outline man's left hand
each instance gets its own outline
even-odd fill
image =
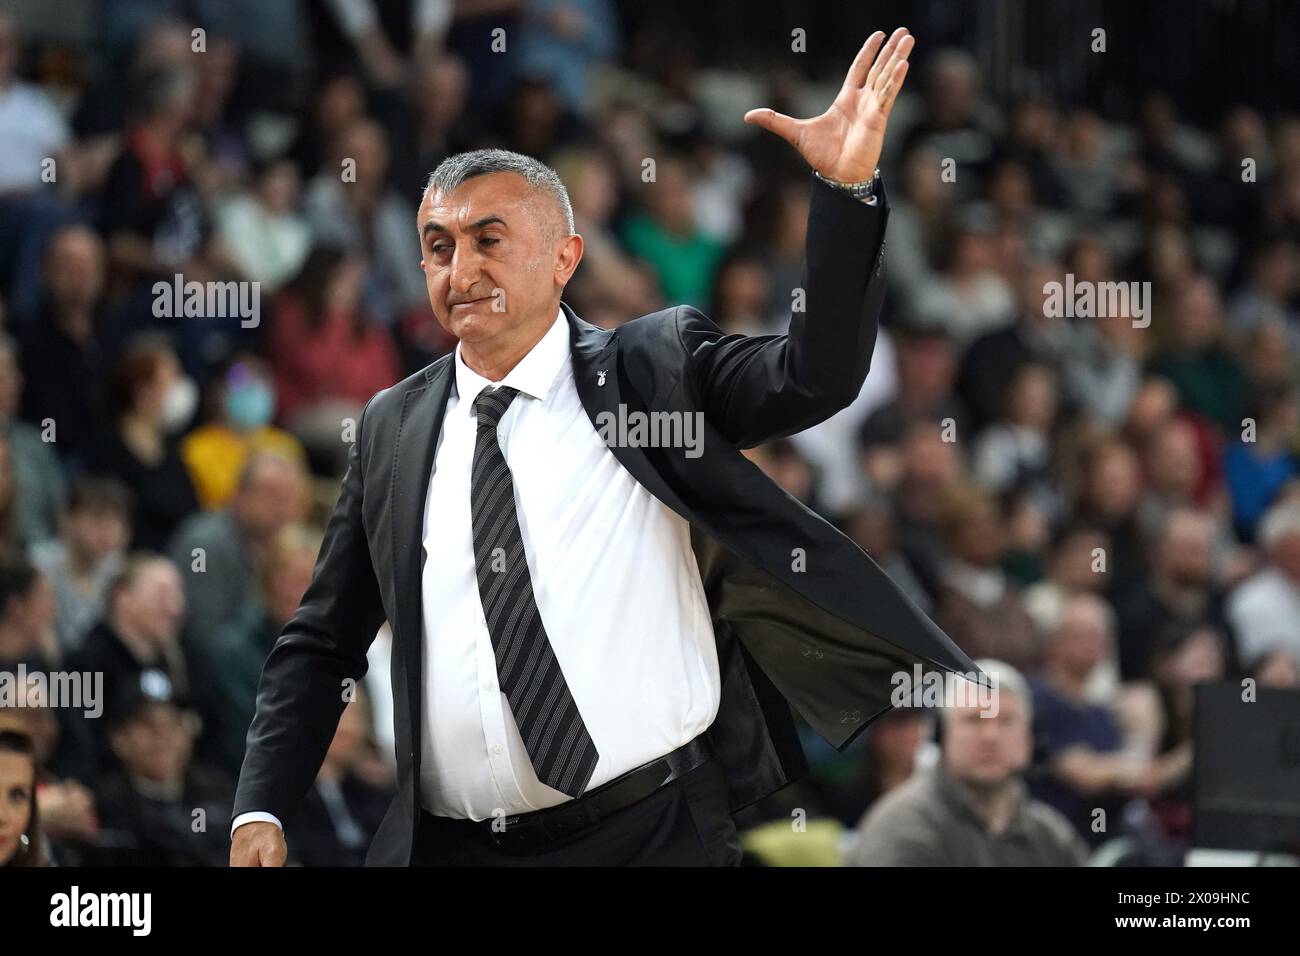
[[[812,119],[795,119],[767,108],[750,110],[743,119],[782,137],[793,145],[812,168],[826,178],[842,182],[859,182],[871,179],[878,165],[886,124],[908,68],[907,58],[915,43],[906,28],[898,28],[886,42],[884,32],[873,33],[858,53],[836,98],[826,112]]]

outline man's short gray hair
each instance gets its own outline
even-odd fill
[[[436,189],[446,195],[454,191],[466,180],[475,176],[499,172],[512,172],[521,175],[534,190],[546,192],[558,209],[565,236],[575,233],[574,214],[567,190],[559,174],[547,165],[527,155],[498,148],[487,148],[458,153],[443,160],[429,176],[424,192],[426,198],[430,191]]]
[[[974,661],[977,667],[991,678],[998,693],[1006,691],[1015,695],[1021,700],[1027,721],[1032,723],[1034,706],[1033,694],[1029,683],[1019,670],[1004,661],[992,658],[981,658]]]

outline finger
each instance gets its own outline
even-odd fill
[[[876,89],[878,96],[883,90],[884,86],[893,79],[893,72],[901,61],[906,63],[906,59],[914,45],[914,38],[909,35],[903,39],[893,52],[888,62],[884,64],[877,78]]]
[[[283,841],[277,840],[261,848],[259,864],[264,867],[280,867],[284,865],[286,854],[286,848]]]
[[[802,121],[793,118],[776,112],[767,107],[748,111],[744,117],[744,121],[753,125],[757,125],[783,138],[793,145],[797,142],[799,127]]]
[[[845,82],[845,87],[854,89],[861,88],[866,82],[871,65],[877,52],[885,40],[885,34],[881,31],[876,31],[867,40],[859,51],[850,67]]]
[[[896,64],[891,77],[878,97],[879,108],[887,114],[891,111],[895,100],[909,67],[909,63],[905,59]]]
[[[890,37],[869,71],[865,85],[874,88],[882,70],[903,37],[907,35],[907,28],[898,28]]]

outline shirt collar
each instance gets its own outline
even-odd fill
[[[467,406],[469,414],[473,414],[473,403],[483,389],[491,387],[510,387],[539,400],[545,400],[569,355],[570,333],[567,321],[561,308],[547,332],[509,373],[499,382],[493,382],[479,375],[464,363],[459,342],[455,351],[455,381],[458,398]]]

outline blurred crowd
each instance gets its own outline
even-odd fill
[[[784,68],[771,76],[673,55],[672,40],[608,0],[290,0],[253,4],[63,1],[94,28],[74,44],[26,4],[0,16],[0,671],[102,673],[103,715],[43,705],[35,683],[22,707],[0,698],[0,863],[222,865],[227,854],[230,807],[263,659],[306,590],[359,411],[370,396],[454,348],[426,302],[414,216],[425,177],[445,156],[497,145],[544,159],[565,179],[586,254],[564,298],[585,320],[607,327],[679,302],[698,306],[729,334],[781,333],[800,286],[810,175],[790,147],[735,120],[757,104],[801,116],[823,109],[835,92]],[[1192,125],[1158,89],[1135,91],[1131,114],[1116,119],[1043,91],[990,97],[977,59],[960,49],[921,49],[886,136],[887,296],[871,371],[857,402],[815,429],[746,452],[774,480],[856,540],[965,651],[1006,675],[997,719],[903,708],[877,721],[842,755],[809,733],[810,777],[741,815],[752,863],[1077,863],[1121,839],[1134,862],[1179,862],[1190,841],[1194,686],[1251,677],[1261,686],[1300,688],[1300,114],[1257,113],[1245,99],[1207,125]],[[390,798],[393,768],[387,633],[382,630],[314,788],[287,830],[294,863],[359,864]],[[1149,282],[1121,313],[1072,318],[1049,306],[1045,286]],[[188,282],[257,284],[254,316],[180,306],[169,289]]]

